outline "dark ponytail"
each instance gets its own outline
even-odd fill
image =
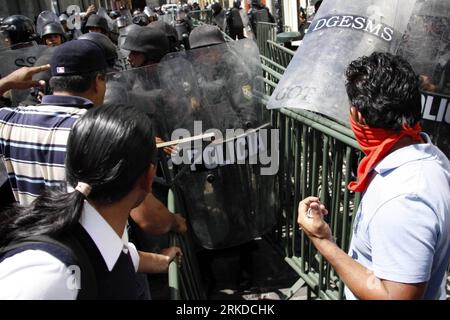
[[[46,189],[43,194],[39,197],[28,207],[22,207],[18,205],[0,214],[0,247],[5,245],[14,240],[19,240],[34,235],[47,235],[56,237],[78,222],[81,214],[85,197],[78,191],[67,193],[65,189]]]
[[[68,183],[75,188],[79,182],[87,183],[92,189],[87,198],[98,203],[108,204],[113,203],[121,199],[129,193],[150,164],[156,162],[156,146],[152,131],[151,122],[145,114],[133,107],[118,106],[97,107],[89,111],[74,124],[68,139],[66,159],[66,174]],[[12,241],[35,235],[42,235],[57,236],[71,228],[78,223],[86,197],[79,190],[69,193],[64,189],[48,189],[28,207],[17,206],[0,214],[0,247]]]

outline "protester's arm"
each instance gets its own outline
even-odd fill
[[[171,156],[172,154],[177,152],[176,146],[172,145],[172,146],[163,147],[163,150],[165,154]],[[167,141],[165,141],[159,137],[156,136],[155,139],[155,141],[157,145],[163,143]]]
[[[87,27],[86,26],[88,18],[93,14],[95,14],[97,10],[95,5],[91,4],[87,9],[85,14],[83,18],[82,16],[81,23],[81,32],[84,33],[88,33]]]
[[[300,202],[298,210],[298,222],[300,226],[305,233],[311,240],[313,244],[322,255],[332,266],[346,285],[353,293],[357,297],[361,299],[379,299],[383,300],[394,299],[404,300],[411,299],[418,299],[422,298],[426,288],[426,282],[416,283],[401,283],[377,278],[374,273],[363,266],[352,258],[334,243],[329,225],[323,220],[323,216],[327,214],[326,208],[320,204],[319,199],[315,197],[309,197]],[[307,214],[309,208],[311,208],[309,218]]]
[[[45,85],[45,81],[33,81],[32,78],[33,75],[47,70],[50,68],[50,65],[42,65],[44,66],[30,67],[23,67],[11,73],[5,77],[0,80],[0,95],[2,95],[7,91],[11,89],[28,89],[33,87],[37,87]]]
[[[163,273],[167,272],[170,262],[176,258],[180,259],[176,262],[179,263],[181,262],[182,253],[179,247],[171,247],[161,250],[161,254],[146,252],[138,251],[139,257],[139,261],[138,272],[147,273]]]
[[[154,235],[160,235],[172,231],[179,233],[185,233],[187,230],[186,220],[179,214],[174,214],[169,211],[151,192],[144,200],[138,208],[132,209],[131,216],[141,229]]]

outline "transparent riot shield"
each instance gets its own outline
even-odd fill
[[[117,56],[118,54],[117,62],[114,67],[115,70],[119,72],[122,71],[131,69],[131,66],[128,61],[127,58],[129,54],[129,51],[122,48],[123,44],[125,43],[126,37],[131,30],[140,28],[139,26],[134,24],[131,24],[119,30],[118,43],[118,47]]]
[[[0,77],[3,77],[16,70],[22,67],[28,67],[33,66],[36,61],[43,52],[47,50],[48,46],[38,45],[30,42],[30,46],[13,50],[9,49],[0,51],[0,61],[3,61],[0,64]],[[12,105],[16,106],[27,97],[30,91],[28,90],[11,90],[11,97]]]
[[[120,9],[121,16],[124,17],[125,17],[127,24],[128,25],[132,24],[132,15],[129,9],[122,9],[121,11]]]
[[[51,22],[60,24],[59,18],[58,17],[54,12],[46,10],[40,13],[37,19],[36,26],[36,30],[38,35],[42,37],[42,33],[44,26]],[[63,29],[62,26],[61,24],[61,29]]]
[[[345,89],[345,80],[344,73],[349,63],[356,58],[370,54],[375,51],[392,52],[398,47],[417,1],[413,0],[363,0],[357,1],[330,0],[324,1],[311,24],[305,37],[268,102],[268,109],[285,107],[305,109],[323,114],[344,123],[348,123],[349,104]]]
[[[172,10],[164,14],[158,16],[158,20],[161,20],[169,24],[174,25],[176,21],[176,13]]]
[[[259,100],[262,90],[262,73],[257,46],[253,41],[246,39],[238,41],[166,55],[162,60],[166,73],[162,75],[162,79],[169,84],[176,85],[173,76],[184,80],[177,81],[179,87],[178,92],[193,90],[195,94],[193,106],[189,114],[182,118],[189,121],[200,120],[205,121],[204,128],[215,128],[222,132],[227,129],[242,128],[246,129],[257,127],[262,121],[261,110]],[[173,129],[183,127],[184,123],[180,120],[174,119]],[[202,114],[201,119],[197,117]]]
[[[419,0],[414,8],[405,33],[404,33],[400,44],[395,53],[400,55],[407,59],[418,74],[430,77],[433,83],[436,87],[434,92],[442,94],[450,95],[450,80],[448,77],[450,57],[450,2],[434,0],[431,1]]]
[[[158,64],[124,71],[109,73],[107,76],[106,90],[104,102],[105,105],[118,104],[135,106],[149,116],[152,120],[154,124],[155,134],[160,135],[165,132],[164,121],[164,110],[162,100],[162,93],[158,71]]]
[[[434,143],[440,147],[446,155],[450,157],[450,111],[449,107],[450,95],[450,2],[437,0],[427,1],[422,0],[417,2],[399,46],[395,53],[400,55],[407,59],[414,69],[424,80],[424,91],[422,95],[423,109],[423,130],[429,133]]]
[[[108,27],[111,32],[115,31],[114,29],[115,25],[114,21],[108,14],[105,8],[101,7],[97,9],[97,15],[102,17],[105,18],[108,24]]]
[[[175,176],[174,187],[182,200],[184,212],[198,242],[203,248],[216,249],[230,247],[245,243],[267,232],[274,226],[275,218],[274,173],[265,175],[261,173],[261,166],[258,161],[259,152],[265,152],[271,148],[265,139],[258,137],[262,134],[259,98],[261,91],[261,70],[256,45],[250,39],[172,54],[165,57],[159,65],[160,79],[163,92],[169,92],[164,96],[165,118],[167,127],[171,132],[171,140],[201,136],[207,133],[214,133],[214,139],[208,138],[179,144],[179,153],[172,156]]]
[[[423,116],[422,125],[422,130],[430,135],[431,140],[450,158],[450,95],[445,95],[434,93],[436,92],[422,91],[422,118]]]

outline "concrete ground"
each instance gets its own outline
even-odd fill
[[[259,300],[263,299],[276,300],[286,299],[289,294],[289,288],[298,280],[298,276],[284,260],[283,255],[269,244],[266,240],[260,238],[244,246],[218,251],[214,251],[207,253],[205,258],[200,258],[201,261],[208,262],[211,268],[208,272],[203,272],[206,276],[205,282],[208,289],[208,298],[212,300]],[[297,300],[306,299],[306,288],[301,288],[291,299]]]

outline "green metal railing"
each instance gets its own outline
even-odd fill
[[[190,238],[189,233],[182,236],[175,234],[170,234],[170,242],[171,246],[178,246],[181,250],[183,254],[182,261],[179,267],[175,261],[171,262],[169,266],[168,279],[171,300],[199,300],[206,299],[205,292],[202,286],[199,268],[194,250],[194,246]],[[180,207],[179,202],[176,198],[176,194],[171,190],[169,190],[168,197],[168,209],[173,213],[178,211]]]
[[[285,260],[298,274],[300,278],[291,289],[291,294],[305,283],[308,289],[308,298],[329,299],[342,299],[344,286],[334,270],[315,249],[303,232],[298,231],[297,218],[297,209],[299,201],[308,196],[313,195],[319,196],[330,212],[328,219],[338,246],[347,251],[349,246],[354,215],[360,200],[360,195],[349,191],[346,187],[356,174],[356,167],[361,154],[357,143],[350,129],[346,126],[315,113],[304,110],[284,108],[270,111],[273,127],[280,129],[280,163],[278,175],[278,193],[280,204],[279,222],[276,233],[285,255]],[[294,53],[270,39],[266,39],[265,51],[266,55],[261,52],[266,95],[262,102],[267,101],[281,77]]]
[[[256,26],[257,42],[259,50],[261,55],[268,57],[270,56],[269,51],[268,40],[271,41],[276,42],[277,32],[277,24],[274,23],[258,22]],[[285,26],[283,31],[289,31],[291,27]]]

